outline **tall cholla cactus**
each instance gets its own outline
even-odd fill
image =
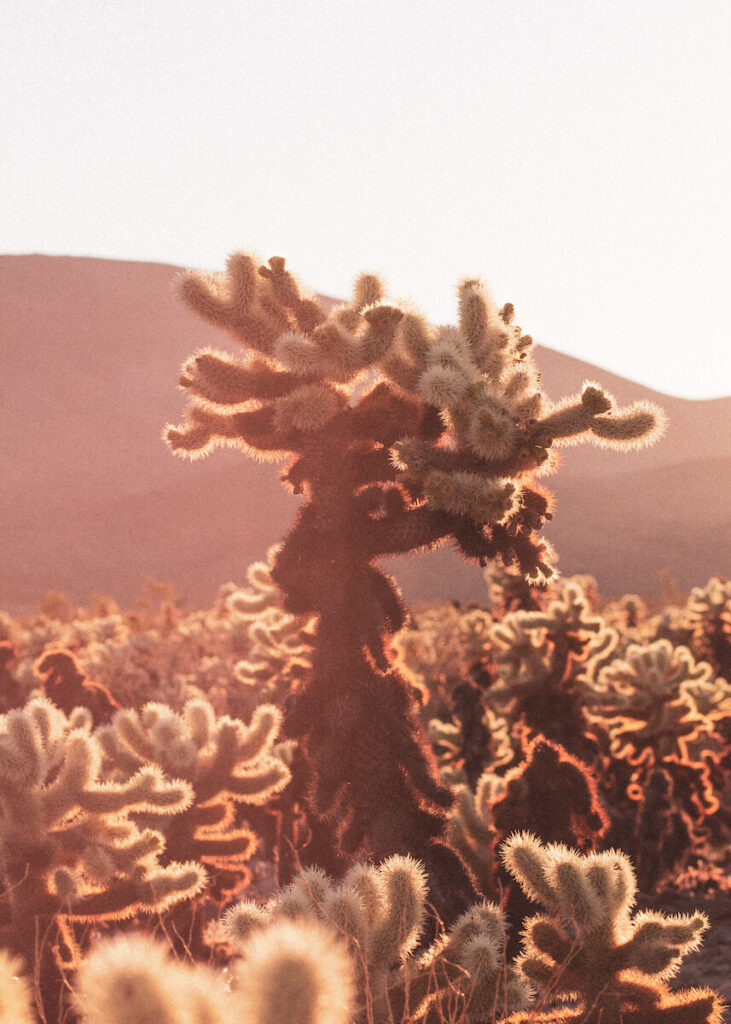
[[[193,795],[187,782],[166,778],[158,767],[146,764],[121,783],[100,781],[101,751],[91,729],[91,714],[81,707],[68,718],[45,698],[38,698],[0,718],[0,873],[4,890],[0,896],[0,944],[33,963],[39,934],[57,941],[60,933],[70,959],[76,953],[70,922],[88,922],[128,918],[140,913],[155,913],[199,892],[206,878],[203,869],[195,863],[171,863],[163,868],[158,862],[165,846],[162,834],[152,829],[139,829],[132,818],[136,811],[175,815],[189,804]],[[44,997],[53,1000],[60,978],[49,940],[45,938],[37,966]]]
[[[706,988],[671,992],[664,981],[673,976],[686,953],[697,948],[709,923],[704,915],[666,917],[660,912],[640,912],[630,916],[637,885],[628,857],[617,851],[580,855],[559,844],[544,846],[528,833],[514,835],[503,847],[504,863],[529,897],[543,904],[550,914],[531,918],[525,926],[525,951],[519,963],[522,972],[536,985],[547,1000],[572,998],[578,1001],[571,1010],[560,1004],[556,1009],[515,1015],[510,1024],[570,1024],[713,1024],[721,1023],[721,1004],[716,994]]]
[[[419,956],[415,955],[426,917],[427,885],[423,867],[411,857],[393,856],[379,866],[356,864],[338,886],[319,869],[308,869],[265,907],[248,901],[233,905],[223,919],[224,934],[241,953],[247,966],[252,946],[258,950],[268,949],[272,965],[278,958],[278,933],[295,923],[304,933],[313,925],[328,925],[333,935],[344,938],[352,960],[355,985],[354,1020],[360,1024],[376,1024],[424,1017],[428,1013],[469,1021],[492,1021],[528,1004],[530,993],[522,978],[504,962],[505,931],[502,915],[495,905],[484,903],[473,906],[459,918],[449,932]],[[280,987],[286,983],[286,970],[282,963]]]
[[[202,350],[186,363],[179,383],[193,395],[184,428],[165,428],[172,449],[196,458],[218,444],[234,444],[265,458],[300,451],[323,432],[340,428],[355,386],[366,371],[376,371],[400,393],[441,414],[420,425],[392,404],[389,412],[403,415],[402,430],[390,447],[401,480],[434,510],[469,519],[463,523],[425,516],[409,517],[425,536],[413,538],[416,546],[453,534],[471,549],[464,553],[485,557],[499,553],[517,558],[526,573],[551,577],[552,569],[540,559],[547,549],[532,542],[531,534],[547,518],[548,504],[540,492],[531,489],[529,474],[551,461],[550,447],[586,439],[624,449],[654,441],[665,425],[660,409],[643,401],[617,412],[612,399],[596,383],[586,383],[581,395],[552,405],[545,400],[530,352],[533,340],[513,324],[513,308],[509,303],[500,310],[479,281],[467,280],[459,287],[459,327],[432,328],[419,316],[382,304],[383,284],[371,274],[356,280],[352,302],[329,313],[312,298],[304,298],[281,258],[271,258],[267,267],[241,252],[229,258],[226,276],[190,273],[182,280],[182,295],[199,315],[231,332],[250,352],[246,362],[213,350]]]
[[[434,330],[420,317],[382,303],[383,285],[371,274],[358,278],[351,303],[329,311],[302,293],[278,256],[261,267],[252,257],[239,252],[229,259],[226,276],[190,273],[182,279],[182,296],[201,317],[228,330],[248,352],[243,360],[208,349],[186,362],[179,383],[192,395],[185,425],[164,431],[172,450],[194,458],[221,444],[237,446],[260,458],[291,458],[283,479],[306,499],[293,529],[277,554],[272,570],[288,613],[319,616],[311,675],[287,710],[286,725],[311,761],[311,810],[323,819],[337,820],[338,854],[382,859],[392,853],[412,853],[426,864],[434,906],[448,922],[477,897],[460,859],[444,841],[451,794],[442,783],[416,714],[408,684],[390,665],[385,641],[403,625],[405,612],[397,587],[373,564],[380,556],[405,553],[452,538],[465,556],[483,561],[500,555],[534,578],[553,575],[549,550],[535,535],[549,516],[549,499],[533,482],[533,473],[551,465],[551,445],[587,438],[622,447],[647,443],[662,427],[661,411],[643,404],[618,412],[602,389],[587,384],[581,396],[550,407],[542,394],[529,355],[531,341],[512,324],[512,307],[497,308],[477,281],[461,285],[459,327]]]

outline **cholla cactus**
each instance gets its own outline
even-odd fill
[[[390,666],[387,639],[404,624],[404,609],[396,585],[373,564],[380,556],[405,553],[452,538],[467,557],[483,560],[500,555],[533,577],[551,577],[550,551],[535,535],[549,516],[549,499],[533,481],[533,471],[551,464],[550,445],[587,437],[623,447],[644,443],[661,430],[662,413],[643,404],[619,412],[600,388],[587,384],[580,397],[547,407],[528,354],[531,340],[512,325],[512,307],[497,308],[477,281],[460,286],[459,328],[431,329],[418,317],[382,303],[383,285],[370,274],[357,279],[351,304],[329,311],[302,293],[278,256],[263,264],[240,252],[230,257],[225,277],[190,273],[183,278],[182,295],[201,317],[228,330],[248,351],[244,360],[206,349],[186,362],[179,382],[192,396],[184,426],[165,428],[166,440],[177,453],[196,458],[217,445],[235,445],[260,458],[291,457],[283,479],[306,498],[295,526],[278,552],[271,572],[289,613],[319,616],[311,677],[288,706],[287,728],[300,742],[311,764],[311,808],[322,819],[339,821],[335,837],[340,855],[381,857],[408,850],[426,862],[435,905],[446,920],[475,898],[474,888],[458,858],[444,843],[449,790],[441,784],[406,682]]]
[[[502,849],[505,865],[530,898],[540,902],[549,913],[528,920],[524,934],[525,951],[518,964],[524,975],[537,986],[547,1002],[569,998],[577,1001],[570,1010],[564,1004],[544,1012],[515,1015],[510,1024],[536,1024],[540,1022],[595,1024],[697,1024],[721,1024],[721,1005],[718,996],[707,988],[672,993],[664,982],[673,975],[685,955],[698,947],[709,922],[703,914],[669,917],[657,912],[631,913],[637,884],[628,858],[615,851],[580,855],[560,845],[544,846],[528,833],[513,836]]]
[[[271,578],[271,564],[276,553],[275,547],[269,552],[267,562],[256,562],[247,568],[248,590],[239,590],[229,596],[228,603],[231,608],[249,620],[247,633],[249,644],[247,657],[237,662],[234,669],[235,679],[251,691],[258,704],[264,701],[280,702],[303,679],[311,672],[311,650],[315,626],[313,617],[296,617],[283,611],[280,591]]]
[[[717,689],[711,666],[704,662],[696,663],[690,651],[684,646],[674,647],[666,638],[647,645],[630,644],[622,657],[599,669],[596,686],[587,691],[587,697],[595,706],[596,713],[607,719],[611,729],[613,749],[617,758],[626,758],[635,766],[646,761],[648,748],[652,747],[652,764],[663,762],[670,758],[690,763],[699,759],[704,751],[722,748],[722,743],[714,743],[713,732],[725,712],[722,704],[724,680]],[[713,706],[710,714],[705,714],[698,708],[697,699]]]
[[[731,582],[719,577],[714,577],[703,587],[692,588],[685,610],[685,617],[690,634],[690,642],[697,656],[712,662],[720,675],[731,682]]]
[[[401,630],[392,639],[390,652],[399,670],[405,675],[418,694],[419,703],[427,715],[444,717],[451,714],[453,689],[480,667],[493,618],[482,608],[464,609],[452,603],[420,610],[411,614]]]
[[[560,745],[540,738],[534,741],[528,749],[525,761],[504,776],[501,791],[494,796],[491,806],[491,816],[497,830],[504,836],[516,831],[535,831],[548,842],[560,842],[582,850],[592,849],[608,828],[609,819],[600,801],[596,778],[581,761],[567,753]]]
[[[163,945],[147,936],[130,934],[100,941],[82,963],[73,986],[73,1002],[82,1024],[196,1024],[241,1024],[240,1008],[228,991],[223,976],[199,964],[192,966],[174,960]]]
[[[531,584],[520,571],[511,565],[506,565],[500,562],[493,562],[485,568],[484,575],[488,590],[488,604],[493,614],[500,618],[511,611],[539,611],[545,606],[546,584],[536,585]]]
[[[284,922],[263,934],[254,935],[244,949],[244,956],[234,967],[233,978],[199,964],[190,965],[173,959],[163,944],[144,935],[123,935],[99,942],[82,964],[73,987],[73,1002],[83,1024],[271,1024],[349,1024],[353,969],[346,949],[330,929],[313,922]]]
[[[46,651],[37,661],[34,667],[36,674],[40,676],[42,681],[40,689],[63,713],[69,714],[77,707],[82,706],[88,708],[96,722],[107,721],[115,709],[121,706],[106,687],[89,679],[80,668],[73,652],[63,649]]]
[[[12,642],[4,639],[0,644],[0,713],[4,713],[9,710],[23,704],[23,690],[14,675],[13,668],[17,659],[17,650]]]
[[[512,832],[523,830],[538,834],[545,842],[564,843],[569,847],[580,850],[596,849],[610,822],[600,800],[596,779],[585,765],[558,745],[539,737],[529,746],[525,760],[502,777],[488,771],[481,776],[474,792],[466,786],[458,786],[456,802],[450,816],[452,841],[472,869],[484,893],[494,898],[503,893],[503,907],[512,925],[518,926],[529,909],[520,892],[501,870],[497,854],[498,845]]]
[[[558,743],[590,764],[595,760],[603,739],[600,727],[589,721],[585,709],[586,695],[596,661],[609,655],[617,643],[617,632],[607,628],[600,616],[592,614],[585,596],[577,583],[568,581],[558,599],[551,601],[545,610],[509,613],[491,629],[490,636],[499,673],[499,682],[490,692],[490,699],[508,707],[526,746],[528,741],[540,734]]]
[[[242,943],[244,953],[255,943],[257,950],[267,949],[272,960],[278,958],[278,935],[293,925],[301,926],[303,937],[309,928],[328,924],[332,934],[344,938],[351,956],[356,990],[354,1019],[363,1024],[384,1024],[388,1020],[418,1019],[428,1012],[444,1011],[451,999],[450,1012],[463,1016],[466,1021],[489,1021],[528,1004],[528,986],[503,962],[504,924],[498,908],[486,903],[472,907],[459,918],[450,932],[419,957],[414,956],[426,916],[427,883],[423,867],[410,857],[393,856],[378,867],[360,864],[353,867],[339,886],[318,869],[303,871],[296,881],[265,907],[247,901],[233,906],[223,920],[224,933],[235,947]],[[309,972],[318,970],[315,962]]]
[[[144,765],[150,765],[184,780],[192,795],[189,808],[168,823],[156,815],[145,814],[145,821],[165,833],[169,855],[199,860],[222,871],[233,872],[232,885],[236,888],[249,878],[243,866],[257,847],[257,838],[250,828],[235,825],[236,805],[261,805],[285,787],[290,778],[288,766],[271,751],[281,724],[281,712],[272,705],[259,705],[249,726],[227,716],[216,718],[210,704],[202,699],[190,700],[179,715],[163,704],[150,702],[139,712],[127,709],[117,712],[110,726],[98,729],[97,734],[112,776],[124,779],[134,775]]]
[[[634,594],[626,594],[617,600],[605,604],[601,611],[607,625],[614,628],[619,632],[629,641],[638,641],[642,639],[645,631],[648,627],[648,611],[646,603],[641,596]]]
[[[479,689],[467,683],[455,689],[456,722],[431,719],[428,724],[428,736],[435,748],[442,776],[453,785],[476,785],[487,764],[491,770],[498,770],[514,761],[515,756],[511,743],[506,719],[481,702]]]
[[[645,708],[674,699],[685,689],[703,688],[714,676],[712,667],[707,662],[696,662],[690,650],[683,646],[675,646],[667,639],[661,639],[649,644],[629,644],[622,658],[613,661],[598,670],[596,692],[598,702],[611,703],[618,707],[635,706]]]
[[[63,942],[73,956],[73,935],[64,923],[121,919],[162,910],[196,894],[204,886],[205,872],[195,863],[158,864],[165,845],[161,832],[137,828],[132,817],[138,812],[174,815],[188,806],[193,795],[187,782],[167,779],[157,767],[146,764],[121,783],[100,781],[101,750],[91,730],[90,713],[80,708],[68,718],[44,698],[36,698],[23,707],[0,718],[0,873],[2,881],[0,944],[20,954],[28,964],[34,961],[38,934],[55,936],[58,923],[65,932]],[[38,968],[47,998],[52,1000],[59,978],[49,942],[43,943]]]
[[[345,944],[334,930],[319,922],[309,919],[281,920],[264,929],[255,930],[240,948],[241,958],[234,968],[234,998],[241,1007],[241,1021],[245,1024],[351,1024],[354,996],[353,963]]]
[[[719,800],[726,779],[723,761],[727,747],[725,733],[731,720],[731,709],[724,680],[715,680],[709,663],[695,661],[691,651],[664,638],[649,644],[628,644],[623,657],[603,666],[586,695],[592,706],[592,717],[605,723],[611,741],[606,776],[612,782],[614,804],[623,805],[630,828],[612,838],[632,854],[644,890],[687,863],[693,852],[712,832],[722,845],[728,835],[729,819]]]

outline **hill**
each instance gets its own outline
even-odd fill
[[[245,568],[283,534],[297,504],[278,484],[275,464],[258,465],[230,450],[190,465],[171,456],[160,439],[163,424],[180,420],[185,398],[175,390],[180,365],[191,352],[204,345],[228,347],[226,336],[198,321],[175,296],[172,285],[180,268],[159,264],[34,255],[0,257],[3,372],[0,382],[0,472],[5,483],[0,496],[0,605],[15,612],[31,606],[49,589],[63,589],[83,604],[93,592],[111,593],[125,603],[137,594],[147,573],[170,582],[194,603],[210,601],[220,581],[243,578]],[[663,405],[671,424],[659,445],[624,456],[587,446],[563,451],[561,468],[548,482],[557,499],[557,514],[547,533],[559,551],[564,573],[592,572],[607,595],[628,591],[657,592],[659,571],[667,568],[682,589],[705,581],[711,574],[731,571],[729,437],[731,433],[731,399],[692,401],[664,396],[587,363],[540,346],[536,358],[551,398],[577,392],[585,379],[597,379],[623,403],[645,396]],[[478,599],[485,594],[481,573],[444,550],[404,561],[397,569],[409,600]]]

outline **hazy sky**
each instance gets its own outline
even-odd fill
[[[730,107],[731,4],[726,0],[607,0],[370,1],[250,2],[243,0],[22,0],[4,10],[0,35],[0,108],[2,116],[0,251],[59,253],[157,261],[219,269],[235,247],[283,256],[308,286],[342,297],[361,268],[380,271],[395,298],[411,298],[435,322],[455,321],[455,284],[466,275],[483,277],[500,303],[513,300],[521,325],[538,341],[675,395],[707,398],[731,392],[731,297]]]

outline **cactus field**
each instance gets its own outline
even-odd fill
[[[550,401],[513,305],[498,305],[477,279],[459,283],[455,326],[434,327],[411,308],[387,303],[383,284],[372,273],[359,276],[347,304],[324,304],[301,287],[281,256],[264,261],[237,251],[222,274],[186,273],[179,281],[180,300],[238,344],[239,356],[205,346],[189,356],[178,379],[189,400],[181,423],[163,429],[170,455],[196,460],[223,445],[270,466],[299,504],[289,531],[204,608],[192,608],[169,586],[152,580],[131,608],[99,595],[83,608],[60,591],[47,593],[28,614],[0,612],[0,1024],[721,1024],[731,989],[731,583],[719,574],[684,593],[605,598],[591,575],[562,577],[542,528],[561,513],[548,489],[561,446],[589,443],[624,453],[653,443],[666,428],[663,409],[643,400],[621,408],[596,380],[558,401]],[[381,558],[411,558],[442,545],[484,581],[484,601],[409,606]]]

